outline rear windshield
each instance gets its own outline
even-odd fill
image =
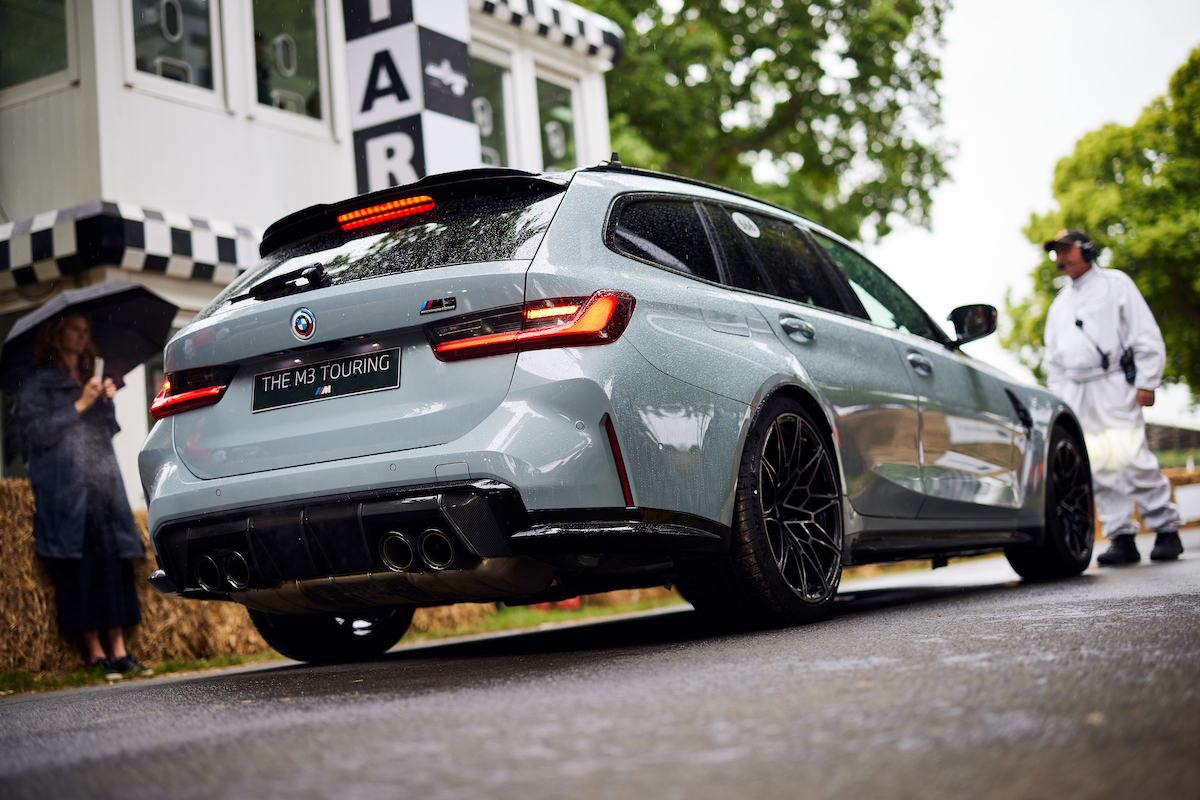
[[[457,264],[532,259],[562,199],[562,190],[550,190],[537,194],[494,198],[480,197],[439,200],[433,210],[355,230],[325,232],[278,249],[231,283],[196,317],[200,320],[227,306],[244,303],[252,306],[258,299],[247,295],[266,282],[319,264],[327,277],[328,286]]]

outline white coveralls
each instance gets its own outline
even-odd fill
[[[1047,387],[1073,407],[1082,425],[1092,468],[1096,507],[1106,538],[1139,532],[1133,517],[1135,502],[1148,529],[1158,532],[1176,531],[1181,523],[1180,513],[1170,499],[1171,487],[1146,443],[1143,413],[1136,400],[1137,388],[1153,390],[1159,386],[1165,362],[1165,346],[1155,318],[1131,278],[1123,272],[1094,266],[1058,293],[1049,310],[1045,330]],[[1123,347],[1132,347],[1137,371],[1135,383],[1129,384],[1119,363]],[[1108,355],[1108,368],[1104,370],[1099,349]]]

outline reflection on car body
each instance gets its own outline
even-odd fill
[[[702,183],[610,164],[553,176],[490,168],[445,175],[288,216],[267,230],[260,263],[229,287],[166,347],[167,386],[154,403],[155,425],[139,458],[159,570],[152,582],[165,593],[245,604],[268,643],[295,659],[328,660],[368,657],[389,648],[404,631],[415,607],[464,601],[529,603],[612,589],[675,584],[698,609],[753,624],[793,624],[828,614],[844,565],[1004,550],[1019,573],[1035,579],[1078,573],[1091,559],[1091,474],[1072,410],[1044,390],[1018,383],[962,353],[961,345],[995,330],[995,308],[965,305],[952,315],[958,338],[950,338],[894,282],[837,235],[788,211]]]

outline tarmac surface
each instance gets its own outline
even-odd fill
[[[1023,585],[1001,557],[844,583],[834,619],[800,628],[742,633],[712,631],[689,609],[525,633],[402,646],[378,661],[317,668],[290,662],[0,699],[0,798],[365,798],[398,797],[529,800],[571,798],[1029,798],[1200,797],[1200,530],[1188,530],[1180,561],[1090,570],[1076,579]],[[1140,537],[1138,545],[1147,557],[1153,537]]]

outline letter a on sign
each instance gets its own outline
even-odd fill
[[[398,71],[388,50],[383,50],[375,53],[370,70],[361,111],[365,113],[371,110],[376,100],[381,97],[394,94],[399,102],[409,100],[409,95],[405,88]],[[381,85],[380,80],[386,75],[387,83]]]

